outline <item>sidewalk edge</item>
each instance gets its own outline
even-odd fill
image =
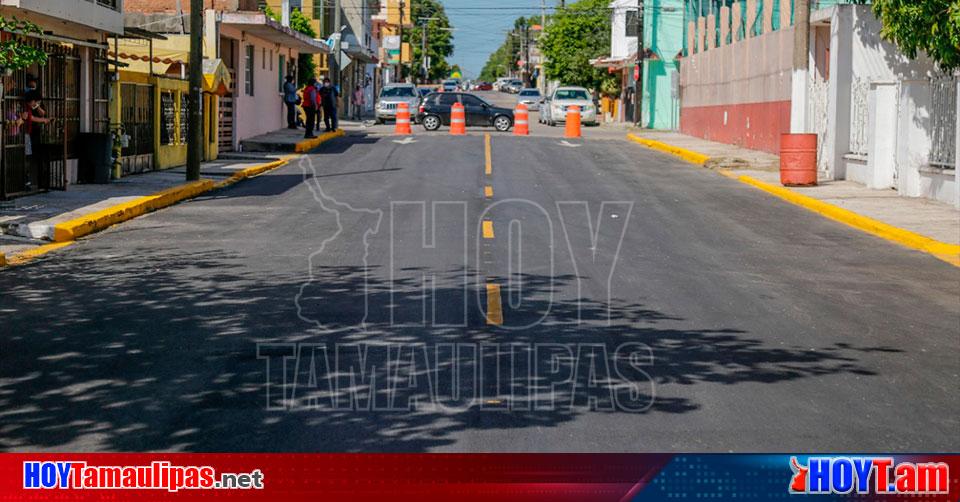
[[[336,131],[328,132],[322,134],[316,138],[306,139],[297,143],[294,151],[297,153],[305,153],[332,139],[345,136],[345,133],[343,129],[337,129]]]
[[[52,242],[68,242],[153,211],[173,205],[184,200],[190,199],[216,188],[220,188],[236,182],[282,166],[288,162],[287,158],[253,166],[236,172],[225,181],[218,183],[210,179],[203,179],[183,184],[121,204],[117,205],[53,226]]]
[[[797,193],[789,189],[766,183],[746,175],[741,175],[725,170],[718,170],[720,174],[763,191],[793,204],[809,210],[827,218],[906,247],[927,253],[960,268],[960,245],[950,244],[901,228],[883,222],[808,196]]]
[[[679,157],[688,162],[699,165],[705,164],[710,158],[710,157],[701,153],[672,145],[658,141],[640,137],[632,133],[628,133],[627,138],[635,142],[656,150],[661,151]]]

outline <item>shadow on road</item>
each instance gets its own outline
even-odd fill
[[[545,321],[525,331],[487,327],[476,307],[475,284],[467,280],[468,320],[466,327],[391,326],[387,305],[416,309],[425,300],[415,281],[386,282],[379,270],[360,267],[319,267],[313,270],[313,281],[305,286],[301,276],[251,271],[243,257],[223,251],[184,253],[166,249],[142,249],[109,259],[83,253],[19,268],[15,274],[0,275],[3,336],[0,340],[0,448],[37,450],[342,451],[424,451],[455,443],[463,431],[552,428],[590,413],[628,413],[559,406],[546,410],[469,409],[457,412],[423,410],[399,412],[296,409],[273,411],[265,409],[266,361],[257,358],[258,342],[290,343],[517,344],[596,344],[612,348],[627,342],[647,345],[654,363],[646,368],[656,392],[644,414],[683,414],[702,407],[694,398],[671,395],[676,385],[773,383],[832,374],[872,375],[857,363],[859,350],[894,350],[835,345],[810,349],[771,346],[737,329],[671,329],[662,325],[683,320],[630,301],[553,301]],[[546,311],[549,293],[576,279],[571,277],[524,276],[529,313]],[[461,302],[463,269],[441,273],[436,298],[445,305]],[[294,298],[303,286],[300,305],[329,331],[320,330],[298,318]],[[568,390],[560,389],[557,402],[580,400]],[[482,375],[472,386],[491,386]],[[366,330],[353,327],[366,315]],[[531,388],[549,384],[534,377]],[[416,390],[412,398],[430,399]],[[480,375],[496,371],[485,366]],[[486,389],[497,396],[503,389]]]

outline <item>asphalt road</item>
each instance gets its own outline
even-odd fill
[[[841,226],[725,178],[623,141],[588,138],[563,145],[557,138],[492,135],[488,168],[484,136],[417,135],[411,144],[367,129],[323,146],[304,161],[107,230],[37,262],[0,272],[0,450],[370,451],[957,451],[960,445],[960,271],[948,264]]]

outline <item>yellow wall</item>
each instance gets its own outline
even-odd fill
[[[137,83],[153,85],[154,113],[154,170],[162,170],[185,165],[187,160],[187,138],[181,138],[181,109],[182,95],[190,90],[188,81],[158,76],[151,76],[145,73],[126,71],[121,71],[119,82],[115,82],[110,104],[111,126],[119,125],[122,106],[120,88],[120,83]],[[214,95],[203,93],[203,102],[204,160],[210,161],[218,158],[218,123],[216,119],[219,115],[219,101]],[[174,95],[175,118],[173,145],[160,145],[162,121],[161,101],[160,96],[163,91],[172,91]]]

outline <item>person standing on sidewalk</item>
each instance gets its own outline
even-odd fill
[[[292,75],[285,76],[285,82],[283,86],[283,94],[284,103],[287,109],[287,124],[289,129],[297,129],[297,106],[299,103],[300,99],[297,93],[297,88]]]
[[[323,82],[323,86],[320,91],[321,102],[324,115],[324,121],[327,133],[338,129],[337,105],[337,101],[339,93],[329,78],[324,78]]]
[[[316,86],[316,79],[311,77],[307,83],[303,90],[302,105],[306,116],[305,133],[304,138],[308,139],[317,137],[314,134],[314,127],[316,123],[317,115],[317,109],[319,102],[319,98]]]
[[[362,113],[365,102],[363,88],[358,84],[353,92],[351,97],[351,101],[353,108],[353,116],[354,120],[358,121],[362,120]]]

